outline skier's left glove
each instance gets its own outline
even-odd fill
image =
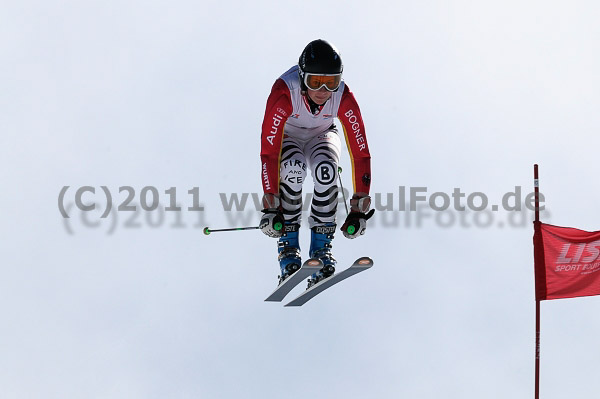
[[[354,194],[350,202],[350,212],[341,228],[341,230],[346,238],[353,239],[365,233],[366,229],[366,221],[372,217],[375,210],[369,210],[371,201],[371,198],[367,195]]]
[[[266,235],[273,238],[278,238],[283,235],[284,217],[280,205],[280,200],[278,196],[274,194],[265,194],[263,197],[263,204],[264,208],[262,211],[264,215],[261,219],[259,225],[260,230]]]

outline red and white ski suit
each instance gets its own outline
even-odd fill
[[[368,195],[371,181],[370,156],[363,122],[359,108],[354,96],[343,80],[337,91],[313,114],[306,95],[302,90],[298,73],[298,66],[294,66],[276,80],[269,95],[262,127],[261,146],[262,181],[264,194],[280,194],[286,223],[300,223],[302,184],[306,176],[307,165],[311,171],[314,182],[314,190],[309,221],[310,227],[335,222],[335,214],[337,207],[337,173],[341,146],[339,136],[333,120],[336,116],[341,123],[352,165],[352,180],[355,194]]]

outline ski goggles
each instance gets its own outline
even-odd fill
[[[309,89],[314,90],[318,90],[322,87],[331,92],[335,91],[339,88],[341,81],[341,74],[319,74],[305,73],[304,78],[304,83]]]

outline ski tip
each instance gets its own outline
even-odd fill
[[[355,263],[362,266],[372,266],[373,264],[373,260],[369,257],[364,257],[357,259],[357,261]]]

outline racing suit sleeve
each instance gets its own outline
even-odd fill
[[[267,101],[266,109],[262,125],[261,144],[261,153],[260,151],[262,180],[263,190],[265,194],[279,194],[279,184],[280,160],[283,137],[284,126],[289,116],[292,112],[292,104],[289,89],[283,80],[279,79],[274,84]]]
[[[367,195],[369,194],[371,180],[370,155],[363,122],[359,107],[354,96],[347,85],[345,86],[337,116],[342,125],[352,165],[352,177],[354,194]]]

